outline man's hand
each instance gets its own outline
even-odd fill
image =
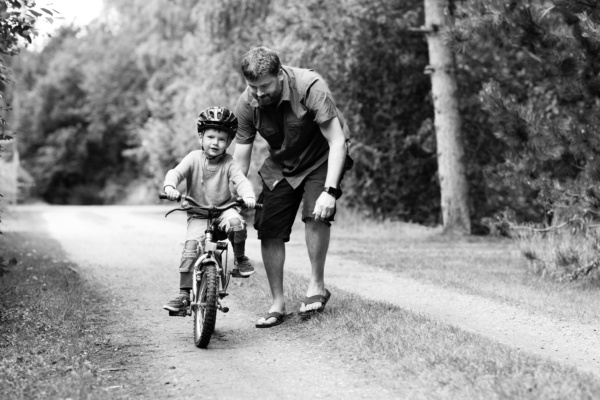
[[[322,192],[318,199],[317,199],[313,213],[315,220],[325,220],[331,216],[335,210],[336,201],[335,197],[325,192]]]
[[[181,196],[180,192],[171,186],[166,186],[165,188],[165,192],[169,200],[172,200],[170,201],[176,200]]]
[[[250,209],[254,209],[256,202],[254,198],[243,198],[243,201],[246,207]]]

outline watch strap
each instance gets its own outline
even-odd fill
[[[341,193],[340,189],[332,187],[327,186],[325,187],[324,187],[323,191],[331,195],[336,198],[336,199],[340,197]]]

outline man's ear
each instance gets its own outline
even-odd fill
[[[284,73],[282,68],[280,68],[277,75],[278,80],[281,82],[283,81],[284,77],[283,75]]]

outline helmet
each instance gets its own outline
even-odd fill
[[[232,112],[225,108],[219,107],[211,107],[202,111],[199,115],[197,121],[197,125],[198,133],[202,133],[206,129],[212,128],[225,131],[229,133],[229,136],[232,140],[236,133],[238,125],[237,118]]]

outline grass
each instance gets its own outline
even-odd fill
[[[600,323],[600,298],[597,285],[588,281],[580,282],[558,281],[537,273],[522,252],[522,243],[512,239],[487,237],[448,238],[441,236],[439,228],[431,228],[399,222],[385,221],[381,223],[370,221],[352,211],[345,211],[336,221],[332,233],[331,253],[341,255],[393,271],[402,276],[456,289],[462,292],[480,296],[558,319],[596,325]],[[547,253],[566,244],[557,242],[546,242],[546,248],[542,249],[542,243],[530,243],[529,250],[536,248]]]
[[[386,303],[365,300],[355,295],[334,287],[335,292],[324,313],[306,322],[296,318],[287,321],[283,327],[286,336],[294,336],[306,346],[319,346],[360,375],[366,376],[387,388],[400,398],[421,399],[442,399],[449,398],[472,399],[595,399],[600,391],[600,380],[592,375],[578,372],[574,369],[531,356],[484,338]],[[270,296],[263,270],[259,268],[257,276],[245,283],[246,288],[235,292],[235,300],[250,311],[265,310],[270,306]],[[297,310],[307,284],[307,280],[287,272],[285,280],[286,303],[290,310]]]
[[[554,230],[556,231],[541,232],[522,230],[516,232],[516,239],[523,254],[529,261],[529,266],[534,272],[558,281],[568,281],[583,268],[597,263],[599,258],[600,242],[600,236],[597,230],[593,229],[587,231],[566,229]],[[578,282],[580,286],[595,289],[600,288],[600,270],[596,267],[580,278],[581,282]]]
[[[93,359],[93,354],[105,345],[102,332],[94,329],[93,322],[94,316],[89,313],[100,300],[92,294],[70,264],[63,262],[48,239],[39,239],[28,234],[27,237],[12,233],[3,235],[0,245],[0,254],[7,259],[17,258],[17,264],[10,267],[9,272],[0,279],[0,399],[90,398],[101,382],[98,368]]]

